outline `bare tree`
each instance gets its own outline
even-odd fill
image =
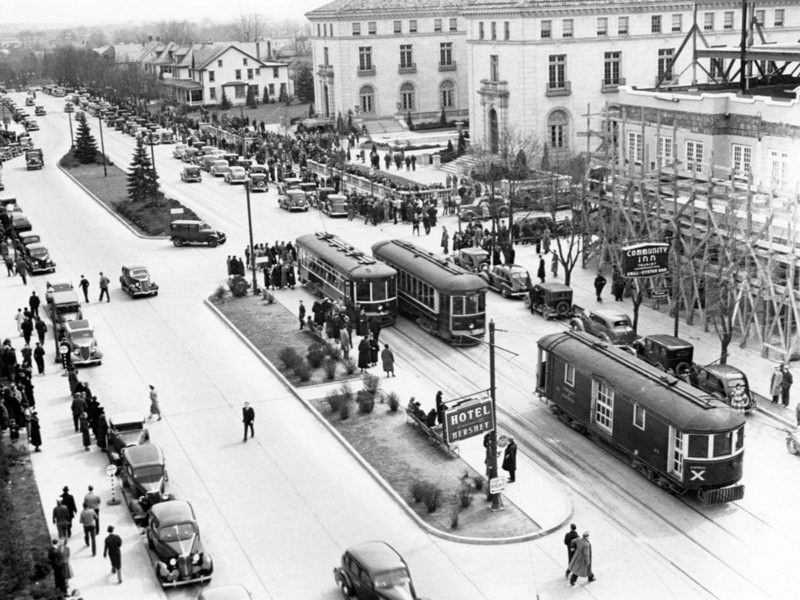
[[[238,39],[242,42],[253,42],[258,41],[264,36],[266,31],[265,22],[261,14],[255,13],[246,14],[242,13],[236,23]]]
[[[162,21],[157,28],[158,36],[163,43],[173,42],[179,45],[185,45],[193,43],[199,39],[196,30],[196,26],[188,21]]]

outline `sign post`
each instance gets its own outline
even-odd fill
[[[64,371],[61,375],[66,376],[69,369],[69,358],[70,345],[66,341],[62,341],[59,345],[59,352],[61,357],[62,365]]]
[[[110,477],[111,489],[111,498],[107,502],[108,505],[116,505],[120,504],[120,500],[116,497],[115,493],[116,481],[116,476],[117,468],[114,464],[107,466],[106,471],[107,475]]]

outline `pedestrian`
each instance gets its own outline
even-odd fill
[[[64,505],[61,497],[58,497],[56,505],[53,510],[52,515],[52,521],[56,526],[59,539],[66,538],[68,537],[68,533],[71,528],[71,521],[69,509]]]
[[[339,338],[342,354],[344,360],[349,360],[350,348],[351,350],[350,337],[346,327],[341,327],[340,332]]]
[[[159,422],[162,418],[158,398],[158,394],[153,385],[149,385],[150,413],[149,417],[151,418],[157,415]]]
[[[79,286],[82,290],[84,297],[85,301],[87,304],[90,302],[88,294],[88,290],[90,285],[89,281],[85,277],[84,275],[81,275],[81,279],[79,283]]]
[[[24,314],[21,308],[18,308],[18,311],[15,316],[15,323],[16,321],[18,335],[21,336],[22,332],[21,326],[25,319]]]
[[[103,557],[108,556],[111,564],[112,570],[111,572],[117,574],[118,583],[122,584],[121,565],[121,549],[122,541],[120,537],[114,533],[114,527],[110,525],[107,529],[108,534],[105,539],[104,544],[104,550]]]
[[[110,281],[103,273],[104,272],[99,272],[99,282],[100,292],[99,301],[101,302],[104,296],[105,296],[107,302],[110,302],[110,300],[108,288]]]
[[[509,477],[508,482],[511,483],[515,482],[516,460],[517,446],[513,438],[510,438],[508,444],[505,449],[502,464],[502,468],[509,473]]]
[[[38,316],[36,316],[35,321],[34,328],[37,334],[40,344],[44,345],[45,341],[45,336],[48,329],[44,321]]]
[[[83,505],[83,509],[79,517],[79,521],[83,527],[85,545],[89,548],[91,542],[92,556],[96,556],[96,544],[97,522],[97,517],[94,511],[84,501]]]
[[[68,528],[68,537],[71,537],[72,531],[72,521],[77,513],[77,507],[73,496],[69,492],[68,486],[64,486],[62,490],[62,494],[61,496],[63,505],[67,507],[70,515],[69,527]]]
[[[358,347],[358,358],[357,365],[360,370],[360,373],[366,373],[368,368],[370,367],[370,343],[365,335],[361,340]]]
[[[95,512],[96,517],[97,527],[96,531],[99,536],[99,516],[101,501],[98,495],[94,493],[93,486],[89,484],[88,491],[84,498],[84,504]]]
[[[31,294],[29,301],[29,305],[32,315],[37,318],[39,317],[39,313],[40,299],[36,294],[35,289]]]
[[[40,423],[37,411],[34,410],[31,415],[29,426],[30,426],[30,433],[29,440],[30,444],[34,446],[34,452],[41,452],[40,447],[42,443]]]
[[[594,286],[596,294],[596,298],[598,302],[602,302],[601,294],[606,284],[606,278],[603,276],[602,271],[598,271],[598,273],[594,281]]]
[[[84,447],[84,451],[89,451],[91,442],[90,433],[90,427],[87,412],[82,412],[79,418],[79,429],[81,433],[82,437],[82,442]]]
[[[63,555],[59,548],[59,539],[53,538],[50,546],[48,550],[48,558],[54,577],[54,584],[56,588],[63,593],[67,593],[67,586],[64,567],[64,562]]]
[[[558,278],[559,263],[558,256],[555,250],[551,251],[552,256],[551,261],[551,272],[553,280]]]
[[[445,255],[447,255],[449,251],[449,236],[446,227],[443,227],[442,229],[441,246]]]
[[[443,400],[443,392],[440,390],[438,390],[435,399],[435,406],[437,414],[437,420],[439,425],[444,425],[444,416],[445,406]]]
[[[368,339],[370,351],[370,356],[369,358],[371,367],[377,366],[378,361],[380,352],[380,347],[376,339],[370,334]]]
[[[24,285],[27,285],[27,280],[28,270],[23,258],[21,254],[16,262],[16,271],[22,280]]]
[[[30,343],[34,328],[33,321],[29,318],[25,318],[21,326],[22,334],[24,340],[26,345],[29,345]]]
[[[368,326],[371,336],[378,343],[381,330],[381,325],[377,318],[372,318],[369,322]]]
[[[38,341],[33,351],[33,357],[37,367],[38,374],[43,375],[45,371],[45,366],[44,359],[45,351],[42,345]]]
[[[58,547],[59,551],[62,555],[63,563],[64,577],[67,588],[69,587],[69,581],[74,575],[71,567],[70,560],[70,555],[71,555],[67,540],[61,540]]]
[[[81,414],[85,412],[87,405],[82,392],[77,392],[73,394],[73,400],[71,404],[71,411],[72,413],[75,433],[79,431],[79,422]]]
[[[6,254],[4,257],[4,262],[7,269],[7,276],[11,277],[15,274],[14,267],[14,260],[10,255]]]
[[[254,409],[250,406],[249,402],[245,402],[242,410],[244,429],[244,436],[243,441],[246,442],[248,438],[247,439],[248,429],[251,437],[254,437],[254,424],[255,414]]]
[[[26,343],[21,350],[22,362],[22,367],[30,369],[32,365],[32,356],[33,352],[30,346]]]
[[[569,572],[571,573],[570,584],[574,586],[578,577],[588,577],[589,582],[593,582],[596,578],[593,573],[592,568],[592,552],[591,545],[589,541],[589,531],[583,533],[581,538],[575,540],[575,553],[569,565]]]
[[[544,257],[541,255],[539,255],[539,263],[537,272],[537,276],[540,280],[540,283],[545,283],[545,270],[546,270]]]
[[[773,404],[777,404],[782,391],[783,369],[783,363],[775,366],[771,379],[770,390]]]
[[[306,309],[304,305],[302,300],[300,300],[299,303],[299,310],[298,314],[300,325],[300,329],[301,331],[304,327],[306,313]]]
[[[575,545],[576,541],[579,537],[576,524],[570,524],[570,530],[564,535],[564,544],[567,548],[568,554],[568,567],[565,573],[565,577],[568,577],[570,573],[569,565],[571,564],[575,551]]]
[[[787,365],[783,364],[783,375],[781,383],[782,402],[783,408],[788,407],[790,399],[790,388],[793,382],[793,377]]]
[[[390,349],[388,344],[385,344],[381,356],[382,366],[385,373],[387,377],[391,376],[394,377],[394,357],[393,353]]]

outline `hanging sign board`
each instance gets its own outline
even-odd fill
[[[444,426],[446,440],[449,445],[471,437],[484,434],[494,429],[494,422],[491,397],[481,394],[481,396],[453,405],[446,405],[445,412],[445,422]]]
[[[669,243],[647,242],[622,247],[623,277],[647,277],[667,273],[669,269]]]

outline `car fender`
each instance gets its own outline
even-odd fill
[[[583,320],[577,317],[570,320],[570,329],[577,331],[586,331],[585,326]]]

